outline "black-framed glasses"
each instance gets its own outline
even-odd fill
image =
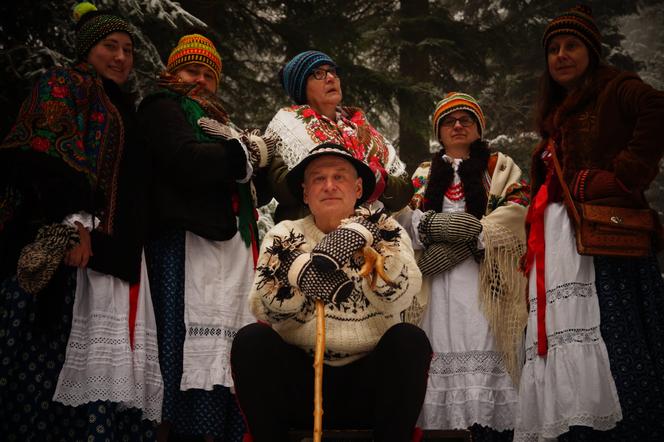
[[[339,78],[339,74],[337,68],[333,67],[328,67],[330,68],[317,68],[313,70],[311,75],[317,80],[322,80],[326,79],[328,74],[334,77]]]
[[[467,116],[463,116],[459,118],[449,117],[444,118],[441,124],[445,127],[454,127],[457,121],[464,127],[468,127],[472,126],[475,122],[471,117]]]

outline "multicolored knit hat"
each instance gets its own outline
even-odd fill
[[[478,123],[479,135],[482,136],[486,126],[484,114],[478,102],[471,96],[467,94],[458,92],[450,92],[437,104],[433,116],[433,127],[434,137],[438,140],[439,132],[439,127],[444,117],[453,112],[461,110],[468,111],[474,116]]]
[[[222,63],[221,58],[215,46],[211,40],[204,36],[199,34],[191,34],[181,37],[176,46],[169,55],[166,70],[171,73],[186,65],[193,64],[202,64],[210,68],[214,73],[218,84],[219,84],[222,70]]]
[[[542,41],[545,51],[550,41],[554,36],[564,34],[570,34],[579,38],[601,59],[601,35],[592,15],[592,11],[589,6],[577,5],[551,21],[547,26],[544,32]]]
[[[311,50],[300,53],[292,58],[281,70],[279,74],[282,85],[284,89],[297,105],[305,104],[307,100],[306,93],[306,82],[309,75],[318,67],[326,64],[331,66],[337,68],[337,64],[327,55],[319,51]]]
[[[76,22],[75,33],[76,31],[75,44],[76,55],[80,60],[84,60],[93,46],[106,36],[114,32],[123,32],[127,33],[133,42],[134,38],[130,24],[124,19],[116,15],[104,12],[98,11],[94,5],[88,2],[83,2],[76,5],[73,10],[73,17]]]

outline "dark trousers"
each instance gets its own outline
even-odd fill
[[[361,359],[340,367],[325,365],[323,373],[323,429],[351,428],[373,428],[375,441],[409,442],[425,396],[432,350],[428,339],[422,330],[410,324],[400,323],[390,328],[382,337],[372,352]],[[270,327],[257,323],[243,327],[235,336],[231,354],[231,361],[237,397],[251,433],[255,441],[287,441],[289,428],[311,429],[313,425],[314,370],[312,357],[299,348],[288,344]]]

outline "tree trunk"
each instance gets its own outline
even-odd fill
[[[411,174],[419,163],[429,159],[429,114],[431,110],[430,98],[426,92],[416,90],[417,86],[427,82],[429,78],[430,65],[427,51],[416,46],[425,38],[423,26],[419,26],[415,19],[427,17],[429,10],[428,0],[400,0],[400,35],[401,43],[399,63],[400,78],[406,83],[397,91],[397,99],[399,110],[399,137],[400,157],[407,165],[408,170]]]

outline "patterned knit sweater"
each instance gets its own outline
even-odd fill
[[[404,311],[410,307],[421,285],[421,274],[416,264],[410,238],[394,219],[385,217],[377,224],[381,230],[394,232],[389,239],[380,240],[373,246],[385,259],[385,273],[395,284],[392,288],[379,278],[376,288],[372,291],[368,281],[358,275],[363,261],[361,253],[357,252],[342,269],[354,284],[353,292],[348,298],[338,303],[327,302],[325,306],[326,328],[326,343],[325,362],[330,365],[338,366],[347,364],[363,356],[372,350],[385,331],[393,325],[403,321]],[[316,326],[314,300],[305,296],[298,288],[281,284],[276,275],[281,263],[279,256],[291,250],[311,251],[325,235],[316,227],[312,215],[295,221],[283,221],[272,228],[263,240],[253,288],[250,297],[250,308],[258,319],[269,322],[285,341],[313,354],[315,344]]]

